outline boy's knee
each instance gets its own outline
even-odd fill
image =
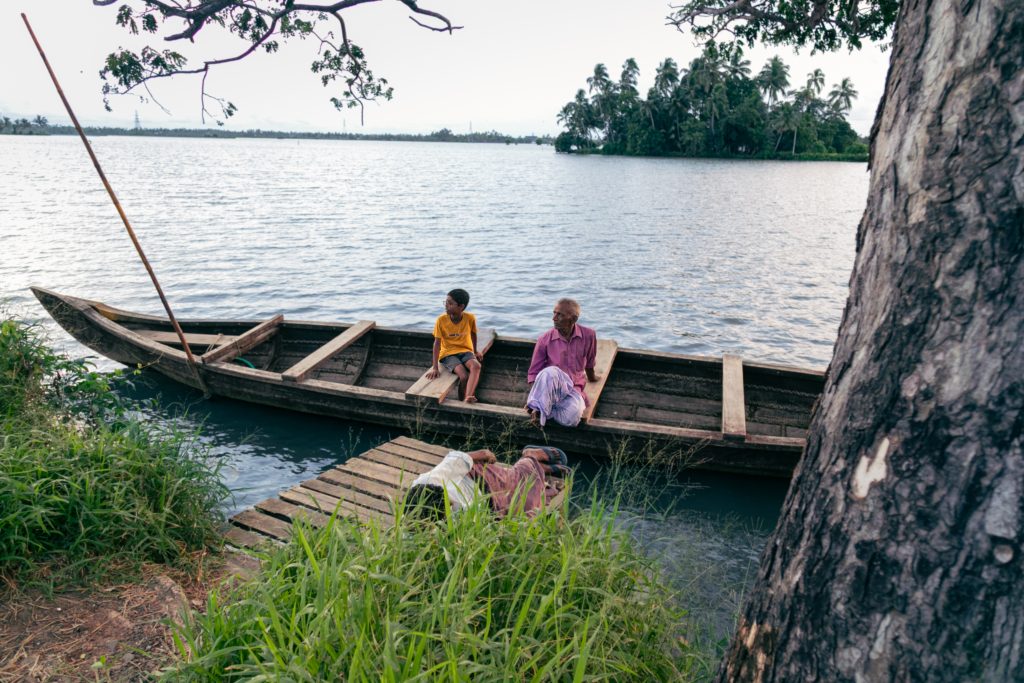
[[[481,369],[481,363],[475,359],[472,359],[466,363],[466,367],[468,368],[470,373],[474,374],[478,374]]]

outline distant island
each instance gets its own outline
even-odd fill
[[[734,44],[710,45],[684,69],[669,57],[658,66],[646,99],[638,91],[639,67],[634,59],[627,59],[617,82],[604,64],[597,64],[585,84],[557,115],[565,130],[555,139],[555,150],[563,153],[677,157],[868,161],[868,141],[853,130],[846,118],[858,93],[849,78],[844,78],[824,96],[825,76],[820,68],[809,73],[806,82],[791,89],[789,67],[776,55],[754,76],[740,46]]]
[[[240,131],[220,129],[158,128],[145,128],[138,126],[131,128],[85,126],[84,131],[90,136],[142,136],[165,137],[233,138],[307,139],[322,140],[361,140],[439,142],[495,143],[512,144],[554,144],[553,136],[511,136],[494,131],[463,134],[457,134],[446,128],[427,134],[373,134],[314,132],[272,131],[253,129]],[[68,125],[51,125],[46,117],[38,116],[30,120],[26,118],[12,119],[6,116],[0,116],[0,135],[72,135],[77,134],[74,128]]]

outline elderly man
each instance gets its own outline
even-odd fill
[[[581,312],[579,304],[574,299],[564,298],[558,301],[553,310],[553,328],[539,337],[536,343],[527,377],[531,387],[526,407],[532,422],[543,427],[549,418],[564,426],[573,427],[579,423],[587,404],[584,388],[587,381],[598,381],[594,370],[597,346],[596,331],[577,323]]]

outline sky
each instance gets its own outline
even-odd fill
[[[626,59],[633,56],[640,66],[640,92],[644,95],[652,83],[656,66],[670,56],[683,68],[701,52],[692,37],[666,25],[668,0],[521,0],[512,4],[483,0],[422,0],[419,6],[442,13],[462,28],[451,35],[416,27],[403,4],[388,1],[359,6],[345,12],[350,39],[364,48],[374,74],[388,79],[395,92],[393,101],[368,104],[362,124],[357,110],[336,111],[328,99],[337,92],[325,89],[309,68],[318,47],[312,40],[284,43],[277,55],[254,54],[240,62],[214,68],[207,77],[207,92],[230,100],[239,109],[224,128],[367,133],[427,133],[446,127],[457,133],[495,130],[511,135],[558,134],[557,113],[585,84],[597,63],[604,63],[616,80]],[[3,0],[0,13],[0,114],[16,118],[44,115],[53,123],[70,122],[19,15],[25,11],[78,118],[84,125],[132,127],[137,114],[142,127],[215,127],[210,118],[202,122],[198,76],[180,76],[153,84],[147,102],[130,95],[112,99],[113,112],[104,111],[98,73],[109,51],[142,45],[114,23],[116,6],[95,7],[90,0],[51,2]],[[848,119],[858,133],[868,134],[884,84],[889,54],[869,44],[859,51],[814,55],[785,46],[759,47],[746,51],[754,73],[774,54],[789,65],[791,86],[805,83],[808,72],[820,67],[826,75],[826,92],[844,77],[850,77],[859,93]],[[237,40],[204,28],[193,45],[150,38],[150,42],[190,55],[219,58],[239,53]]]

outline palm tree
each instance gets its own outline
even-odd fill
[[[603,63],[600,63],[595,66],[594,71],[592,76],[587,78],[588,90],[589,93],[594,93],[595,89],[599,93],[605,92],[611,83],[607,69]]]
[[[777,56],[773,56],[764,66],[758,75],[759,87],[768,98],[769,106],[773,106],[786,91],[789,85],[789,67]]]
[[[780,134],[775,147],[777,152],[784,133],[791,130],[793,134],[792,153],[795,154],[796,141],[797,137],[797,130],[802,120],[802,113],[794,104],[786,102],[779,105],[774,114],[772,122],[773,129]]]
[[[750,74],[750,61],[743,58],[743,49],[739,44],[730,46],[724,65],[724,69],[730,78],[749,78]]]
[[[46,117],[38,115],[32,121],[33,125],[40,127],[44,127],[48,126],[48,121]]]
[[[628,58],[623,65],[623,69],[620,76],[619,87],[620,94],[626,99],[632,99],[638,96],[637,85],[639,72],[639,68],[634,58]]]
[[[850,78],[843,78],[839,85],[834,85],[829,95],[829,102],[836,111],[841,112],[848,111],[852,106],[852,101],[859,95],[855,89]]]
[[[610,131],[611,123],[617,104],[616,99],[617,95],[615,83],[610,79],[607,68],[602,62],[595,66],[593,75],[587,79],[588,91],[593,93],[592,104],[600,119],[600,127],[605,130],[606,134]]]
[[[679,72],[676,62],[671,58],[666,58],[657,68],[654,84],[654,90],[661,98],[668,98],[679,83]]]
[[[808,92],[813,91],[814,96],[820,94],[824,87],[825,83],[825,77],[823,71],[819,68],[815,68],[808,76],[806,88]]]

